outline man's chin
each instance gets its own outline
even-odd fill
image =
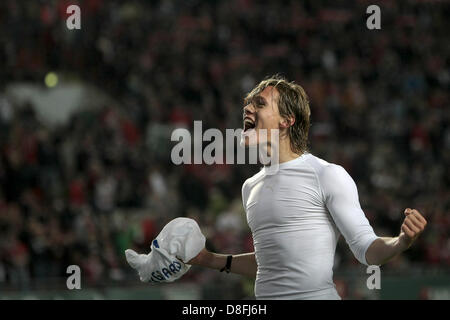
[[[257,133],[255,129],[249,129],[245,131],[242,131],[241,136],[241,141],[240,143],[241,147],[248,147],[257,146],[258,144],[258,137]]]

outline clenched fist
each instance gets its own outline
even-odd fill
[[[400,242],[404,245],[405,249],[409,248],[412,244],[417,238],[424,230],[427,224],[426,220],[421,214],[418,210],[414,209],[407,208],[404,212],[406,216],[401,227],[401,231],[399,237]]]

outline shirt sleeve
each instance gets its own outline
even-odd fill
[[[242,201],[243,207],[245,212],[247,212],[247,208],[246,206],[248,194],[247,187],[246,188],[248,181],[247,183],[247,179],[242,186],[241,192],[242,194]]]
[[[360,205],[356,184],[343,167],[331,164],[324,168],[318,176],[324,199],[326,206],[339,230],[344,237],[354,255],[360,263],[367,265],[366,256],[366,252],[368,248],[377,237],[369,223]]]

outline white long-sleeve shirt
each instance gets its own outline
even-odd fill
[[[309,153],[305,153],[296,159],[280,164],[277,174],[267,174],[266,167],[252,177],[246,180],[242,189],[243,204],[246,212],[247,220],[253,236],[255,255],[258,267],[255,285],[255,295],[257,299],[340,299],[333,282],[333,265],[336,246],[340,234],[342,234],[356,258],[362,263],[367,265],[365,257],[366,250],[377,237],[360,207],[357,189],[353,179],[341,166],[329,163]]]

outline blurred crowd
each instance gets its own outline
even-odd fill
[[[6,0],[0,3],[0,287],[29,288],[37,281],[66,276],[67,265],[76,264],[83,269],[83,280],[91,285],[137,277],[125,262],[123,251],[129,247],[145,253],[163,225],[176,216],[195,217],[208,239],[207,247],[220,253],[238,253],[252,251],[252,241],[241,203],[241,187],[244,180],[259,170],[258,166],[230,165],[175,165],[170,162],[171,130],[179,127],[192,128],[194,120],[203,120],[203,128],[240,128],[244,94],[266,76],[279,73],[302,85],[310,96],[312,115],[309,149],[313,154],[345,167],[357,184],[361,203],[367,217],[379,236],[398,236],[405,207],[419,208],[428,221],[427,230],[410,250],[385,267],[390,269],[450,267],[450,110],[449,106],[450,66],[450,49],[448,45],[450,7],[441,1],[378,1],[382,14],[382,30],[367,30],[366,23],[368,1],[313,1],[199,0],[123,1],[88,0],[82,1],[22,1]],[[38,119],[31,103],[19,105],[2,93],[9,83],[25,81],[41,84],[46,73],[53,70],[70,75],[81,81],[95,85],[115,98],[115,103],[77,112],[66,124],[51,128]],[[358,264],[344,242],[340,241],[336,257],[336,270],[347,270]],[[67,6],[78,2],[82,15],[81,30],[67,30],[65,23]],[[180,281],[197,281],[206,285],[218,275],[195,268]],[[227,284],[247,295],[246,287],[232,282]]]

